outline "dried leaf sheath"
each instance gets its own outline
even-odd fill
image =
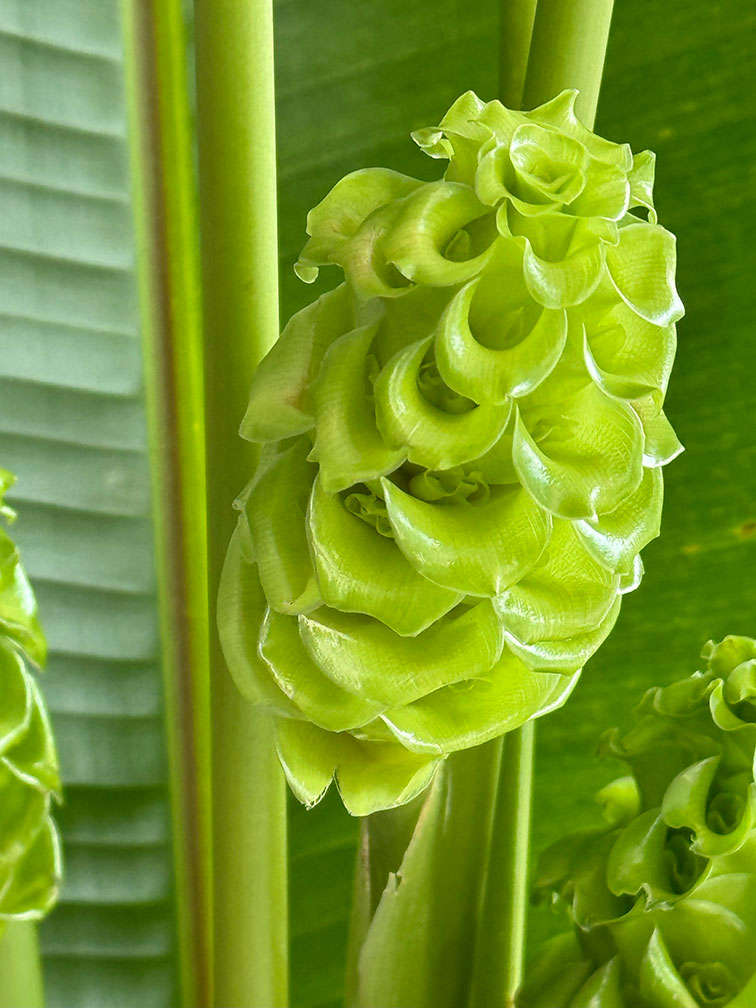
[[[603,140],[584,128],[574,115],[575,92],[569,91],[527,114],[464,94],[436,127],[413,136],[430,156],[450,161],[443,179],[426,184],[385,169],[360,170],[342,179],[308,217],[309,238],[296,269],[305,281],[328,263],[342,267],[346,282],[294,316],[256,374],[242,434],[264,445],[259,469],[237,503],[241,513],[226,565],[220,601],[220,625],[228,663],[242,692],[277,716],[279,754],[295,793],[308,804],[317,801],[335,775],[346,806],[359,815],[409,800],[429,782],[439,758],[503,734],[565,701],[584,663],[612,629],[623,593],[637,586],[643,570],[638,552],[658,533],[662,500],[661,466],[682,450],[662,412],[682,307],[674,286],[675,238],[657,224],[652,195],[654,156]]]

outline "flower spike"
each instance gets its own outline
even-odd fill
[[[312,281],[320,268],[339,267],[345,282],[295,315],[255,375],[242,435],[264,446],[258,471],[239,503],[242,511],[223,577],[218,619],[229,667],[244,695],[266,706],[279,724],[279,754],[293,789],[307,804],[317,801],[333,777],[349,810],[362,814],[406,802],[428,783],[441,758],[509,731],[565,702],[583,666],[612,629],[623,594],[638,586],[643,568],[638,552],[659,532],[663,488],[660,466],[681,450],[662,409],[675,349],[675,324],[683,310],[674,287],[675,239],[657,223],[653,200],[654,155],[602,139],[580,124],[574,110],[576,91],[567,91],[531,112],[514,111],[466,92],[436,126],[412,134],[421,149],[446,165],[443,177],[428,183],[379,167],[347,174],[307,216],[308,240],[295,269],[302,280]]]

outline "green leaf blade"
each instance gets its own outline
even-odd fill
[[[121,12],[117,3],[8,4],[0,5],[1,49],[9,74],[0,119],[2,137],[0,203],[7,206],[8,238],[2,250],[0,362],[4,409],[0,425],[0,455],[20,477],[14,500],[30,521],[19,520],[16,533],[37,591],[51,649],[44,686],[58,737],[66,800],[60,824],[70,866],[59,907],[41,929],[49,1006],[98,1005],[106,988],[118,1008],[139,1004],[162,1008],[174,998],[172,866],[145,424],[128,157]],[[151,833],[140,835],[138,827],[151,820]]]

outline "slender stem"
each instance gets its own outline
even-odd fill
[[[532,798],[535,728],[532,722],[505,737],[477,939],[475,970],[471,987],[470,1008],[502,1008],[512,1005],[522,978],[526,934],[528,862]],[[565,88],[576,87],[581,91],[576,109],[587,127],[594,123],[612,11],[612,0],[538,0],[530,45],[523,100],[524,107],[532,107],[550,99]]]
[[[575,109],[585,125],[591,128],[595,118],[614,0],[539,0],[534,26],[524,92],[524,107],[531,108],[548,100],[566,88],[579,88],[580,94]]]
[[[249,479],[255,463],[254,451],[238,435],[253,369],[278,335],[277,235],[272,0],[196,0],[196,27],[201,244],[205,333],[205,386],[208,501],[209,597],[214,601],[225,550],[234,524],[231,502]],[[223,663],[216,632],[211,633],[211,686],[212,712],[215,1004],[224,1008],[284,1008],[288,999],[285,783],[275,755],[268,718],[240,699]]]
[[[399,871],[428,795],[421,795],[411,803],[365,817],[361,820],[349,928],[344,1003],[348,1006],[357,1005],[361,996],[360,957],[373,918],[390,875]]]
[[[504,737],[498,790],[493,820],[483,901],[479,918],[474,978],[471,989],[470,1008],[496,1008],[514,1003],[514,996],[521,983],[526,932],[528,884],[528,867],[532,797],[534,738],[534,722],[530,722]]]
[[[538,0],[502,0],[500,7],[500,51],[499,74],[499,97],[505,106],[516,109],[521,107],[532,34]]]
[[[125,0],[123,5],[127,58],[132,172],[137,236],[146,393],[154,506],[154,519],[170,772],[182,1004],[194,1008],[209,1008],[211,1003],[210,724],[208,660],[208,616],[205,532],[202,356],[196,204],[183,17],[181,0]]]
[[[279,777],[279,765],[274,751],[271,719],[245,709],[230,680],[217,689],[213,707],[215,729],[226,733],[213,751],[219,758],[213,774],[213,795],[218,807],[214,822],[215,897],[215,1006],[246,1008],[284,1008],[288,1003],[288,942],[286,872],[287,865],[285,792]]]
[[[6,924],[4,932],[0,921],[0,1008],[44,1008],[45,1003],[36,927],[33,922],[21,921]]]

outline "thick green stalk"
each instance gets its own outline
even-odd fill
[[[476,945],[476,960],[469,1008],[504,1008],[512,1003],[522,979],[526,937],[528,870],[535,734],[533,722],[509,734],[504,740],[498,789]],[[580,89],[577,107],[585,126],[592,127],[596,111],[612,10],[612,0],[576,0],[567,4],[558,0],[538,0],[527,66],[522,107],[530,108],[550,99],[566,87]]]
[[[535,726],[531,722],[508,734],[503,741],[498,792],[496,796],[483,899],[478,922],[475,969],[471,989],[470,1008],[495,1008],[512,1003],[522,980],[526,931],[528,895],[528,876]]]
[[[208,1008],[211,1003],[210,724],[208,665],[208,612],[205,532],[202,350],[195,185],[181,0],[124,0],[124,20],[127,54],[132,173],[136,223],[146,390],[155,522],[155,538],[170,770],[182,1003],[193,1008]]]
[[[500,50],[499,73],[499,99],[509,108],[521,108],[531,40],[538,0],[503,0],[500,6]]]
[[[214,601],[224,554],[235,520],[230,504],[249,479],[255,463],[254,451],[238,435],[254,368],[278,335],[277,236],[272,11],[271,0],[203,0],[195,5],[196,28],[201,241],[205,340],[205,386],[208,506],[209,598]],[[269,719],[240,699],[227,671],[214,629],[211,638],[215,992],[215,1005],[239,1008],[284,1008],[287,1002],[287,861],[285,785],[273,748]]]
[[[0,921],[0,1008],[44,1008],[45,1003],[37,937],[36,925],[32,922],[22,921],[7,924],[3,930],[3,925]]]
[[[362,851],[358,864],[345,1005],[349,1008],[458,1008],[465,1003],[473,966],[473,941],[481,894],[481,863],[485,865],[502,740],[495,740],[484,745],[451,755],[421,803],[414,808],[416,823],[408,822],[406,808],[377,813],[362,822]]]
[[[583,123],[590,128],[595,119],[614,0],[538,0],[524,91],[524,107],[531,108],[553,97],[565,88],[579,88],[580,94],[575,108]]]

